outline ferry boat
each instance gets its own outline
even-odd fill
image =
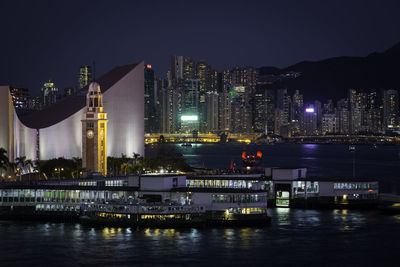
[[[251,168],[228,170],[205,170],[186,175],[173,173],[163,174],[149,173],[139,176],[95,177],[82,179],[0,183],[0,219],[39,219],[69,221],[75,221],[92,224],[113,224],[134,227],[194,227],[212,225],[267,225],[270,221],[267,212],[267,207],[308,208],[373,208],[378,204],[379,190],[378,182],[370,179],[346,178],[319,179],[307,177],[307,169],[303,167],[282,167],[278,168]]]
[[[65,180],[0,183],[0,218],[23,219],[40,218],[47,219],[64,219],[78,221],[83,223],[98,224],[121,225],[133,227],[192,227],[212,225],[267,225],[270,219],[267,215],[267,206],[268,198],[267,191],[257,187],[245,189],[236,185],[229,188],[216,186],[212,187],[205,187],[203,182],[198,187],[188,186],[187,176],[175,174],[148,174],[140,176],[106,177],[95,177],[88,179]],[[223,184],[231,182],[227,179]]]

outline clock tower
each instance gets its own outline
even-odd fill
[[[93,81],[89,86],[88,92],[86,96],[86,108],[84,113],[84,117],[82,121],[82,167],[89,172],[99,172],[106,176],[107,174],[107,113],[104,112],[103,103],[103,96],[100,89],[100,85]]]

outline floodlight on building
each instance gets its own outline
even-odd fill
[[[182,115],[181,118],[182,121],[198,121],[198,116],[196,115]]]

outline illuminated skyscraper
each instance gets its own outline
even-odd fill
[[[350,133],[352,134],[356,134],[360,132],[361,132],[362,127],[362,117],[361,98],[359,93],[358,95],[356,89],[349,89],[349,97],[350,117]]]
[[[372,92],[368,94],[367,111],[366,125],[368,125],[369,129],[370,132],[374,133],[378,133],[382,132],[382,108],[381,101],[379,101],[378,97],[377,92]]]
[[[173,88],[169,86],[161,88],[160,96],[161,118],[161,132],[166,133],[173,133],[175,130],[175,118],[174,113],[176,106],[174,106],[173,95],[174,97]]]
[[[296,90],[295,93],[292,98],[292,104],[293,108],[291,114],[291,120],[296,120],[300,122],[303,111],[303,95],[299,93],[299,90]]]
[[[252,67],[234,67],[236,68],[232,69],[230,74],[231,76],[230,81],[231,79],[231,84],[240,84],[244,86],[245,86],[245,97],[248,102],[250,102],[251,98],[255,92],[256,90],[258,75],[257,69]]]
[[[228,92],[223,92],[219,94],[219,122],[219,130],[222,132],[230,132],[231,126],[231,94]]]
[[[256,68],[251,67],[236,67],[231,70],[227,70],[223,72],[221,80],[223,89],[235,94],[235,95],[232,99],[232,123],[231,127],[234,132],[252,132],[253,112],[252,113],[253,105],[253,98],[256,90],[258,73]],[[235,93],[239,87],[241,92],[240,98],[242,99],[239,100],[237,92]],[[239,121],[242,125],[238,125]]]
[[[339,125],[338,130],[340,134],[349,134],[350,130],[350,116],[348,99],[341,99],[341,100],[337,102],[336,116],[338,119],[338,121]]]
[[[246,87],[240,84],[233,84],[230,92],[231,94],[231,132],[236,133],[248,133],[252,132],[252,122],[251,111],[252,109],[249,103],[246,102],[245,97],[245,91]]]
[[[218,93],[214,92],[207,92],[206,95],[206,101],[207,107],[206,111],[207,115],[207,120],[206,131],[214,133],[218,131],[219,127],[218,125],[219,121],[219,116],[218,111],[219,113],[218,107],[219,97]]]
[[[181,132],[191,132],[199,129],[199,92],[200,84],[199,80],[184,80],[184,86],[182,92],[182,109],[180,118],[181,122]]]
[[[86,86],[91,83],[93,79],[92,74],[92,70],[91,66],[84,65],[79,68],[78,79],[78,89],[80,89]]]
[[[211,86],[210,90],[213,92],[219,92],[221,88],[221,76],[219,72],[215,70],[211,70]]]
[[[200,83],[200,93],[204,93],[205,95],[205,92],[211,91],[211,66],[204,60],[202,59],[198,61],[196,67],[196,77],[199,81]]]
[[[268,134],[273,134],[275,129],[275,119],[276,99],[276,94],[274,90],[269,90],[269,89],[265,91],[266,103],[266,118],[265,133]]]
[[[45,82],[42,88],[41,87],[42,99],[42,107],[43,107],[56,103],[57,100],[58,88],[56,88],[54,84],[50,79],[46,84]]]
[[[316,135],[318,131],[317,130],[317,113],[315,112],[315,108],[313,105],[306,106],[308,107],[304,109],[302,126],[304,133],[304,135]]]
[[[191,79],[196,79],[196,67],[195,63],[193,59],[189,57],[184,57],[183,62],[183,78],[184,80]]]
[[[187,80],[184,82],[184,86],[182,94],[182,115],[197,115],[198,117],[199,109],[199,90],[200,84],[199,80],[191,79],[193,80]]]
[[[267,100],[266,94],[266,90],[264,89],[258,89],[254,96],[253,107],[253,128],[254,132],[263,133],[265,133],[266,126],[267,112],[266,100]]]
[[[172,81],[176,81],[180,79],[183,79],[184,67],[184,57],[182,56],[171,56],[171,79]]]
[[[15,109],[16,107],[17,112],[21,110],[25,110],[29,108],[29,101],[30,97],[29,90],[28,88],[19,88],[11,87],[10,90],[10,92]]]
[[[327,114],[323,114],[322,119],[322,132],[321,132],[323,135],[328,134],[337,133],[338,131],[338,120],[335,114],[331,113],[325,113]]]
[[[155,76],[150,64],[146,64],[145,67],[144,73],[145,77],[144,82],[145,80],[144,88],[145,92],[144,96],[145,100],[145,118],[144,116],[145,133],[149,133],[156,132],[157,127],[156,114],[155,91]]]
[[[281,134],[280,128],[283,127],[287,127],[289,123],[290,113],[290,107],[291,99],[289,95],[287,93],[287,89],[285,88],[280,88],[276,90],[276,102],[275,121],[274,132],[277,134]]]
[[[383,106],[384,124],[385,128],[392,128],[398,126],[399,122],[399,98],[398,91],[396,90],[386,90],[384,91],[383,102]]]

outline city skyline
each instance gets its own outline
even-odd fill
[[[253,67],[239,67],[219,72],[204,60],[195,60],[187,56],[171,56],[171,69],[168,73],[167,78],[157,77],[151,65],[144,65],[144,119],[145,133],[191,133],[195,130],[199,133],[228,134],[259,134],[278,135],[284,137],[307,136],[323,136],[329,134],[355,135],[364,133],[373,134],[392,134],[399,129],[399,100],[397,88],[385,87],[377,89],[365,88],[346,88],[346,93],[337,98],[322,99],[312,96],[307,99],[303,90],[288,90],[287,82],[302,77],[304,73],[291,71],[278,74],[266,74]],[[55,84],[49,81],[44,84],[40,97],[30,97],[27,88],[9,88],[18,115],[27,116],[33,111],[49,108],[57,102],[62,102],[65,97],[80,95],[85,92],[85,88],[77,89],[69,88],[61,95]],[[80,68],[77,76],[79,87],[85,86],[90,79],[91,66],[85,66]]]
[[[103,73],[113,66],[142,60],[154,66],[158,76],[164,76],[169,68],[169,55],[191,55],[195,60],[204,59],[219,71],[237,66],[251,66],[256,67],[267,66],[286,67],[304,60],[314,61],[337,56],[365,56],[373,52],[386,50],[398,41],[400,20],[397,15],[399,8],[398,1],[387,1],[377,4],[373,1],[362,1],[321,3],[317,1],[275,3],[266,1],[249,3],[239,1],[210,3],[159,2],[153,3],[129,3],[121,1],[113,5],[106,1],[88,2],[73,2],[53,4],[46,1],[32,3],[24,1],[2,2],[4,33],[7,39],[15,41],[1,44],[2,51],[7,51],[0,65],[1,75],[0,83],[28,88],[37,93],[45,81],[51,79],[61,89],[76,85],[76,69],[83,65],[90,65],[96,60],[97,73]],[[27,7],[19,11],[20,16],[18,20],[12,19],[15,9],[21,4]],[[370,14],[374,15],[374,20],[370,20]]]

